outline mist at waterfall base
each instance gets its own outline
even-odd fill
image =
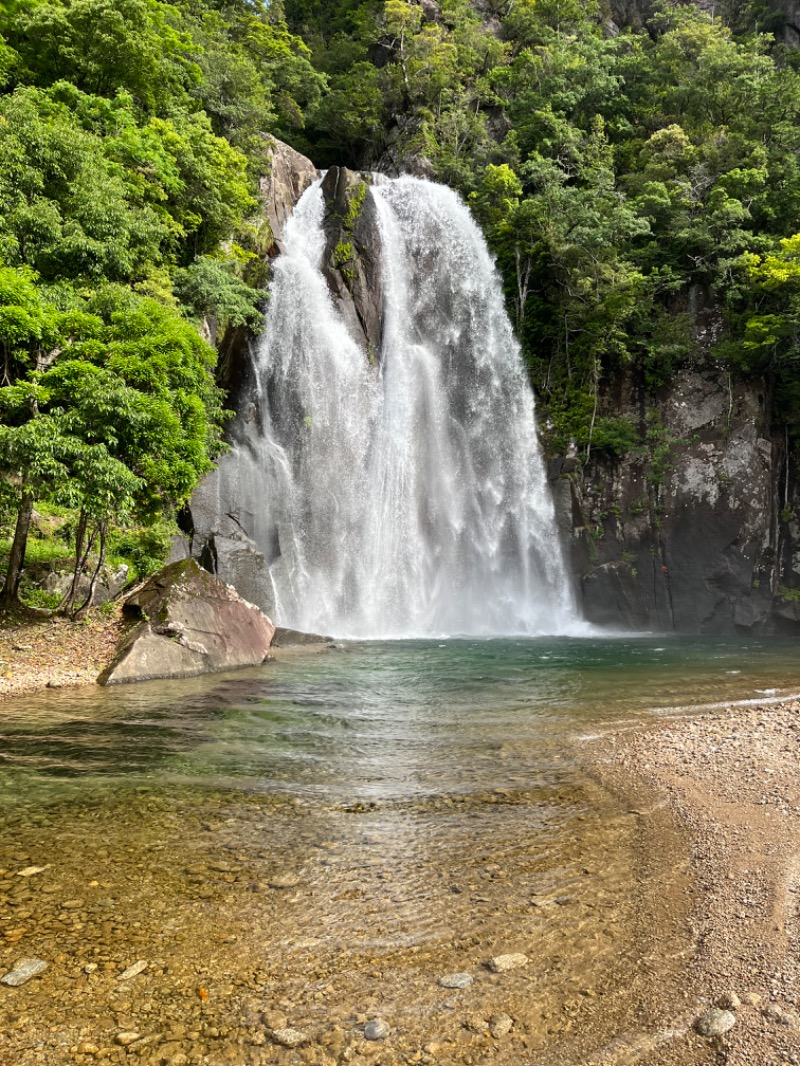
[[[286,228],[283,255],[277,260],[257,366],[259,422],[226,465],[225,497],[253,519],[250,534],[267,559],[273,592],[272,613],[280,625],[343,637],[385,639],[455,635],[558,634],[587,632],[577,615],[562,558],[536,433],[533,397],[505,308],[499,279],[482,235],[463,202],[447,187],[408,177],[378,180],[371,188],[379,221],[385,298],[382,348],[368,355],[352,337],[332,299],[321,267],[325,246],[323,193],[319,182],[304,194]]]

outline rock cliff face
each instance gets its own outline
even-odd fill
[[[700,633],[784,630],[795,623],[796,605],[782,590],[796,582],[798,566],[780,482],[784,467],[783,442],[771,439],[764,383],[738,381],[711,361],[681,372],[653,403],[629,380],[622,385],[617,410],[638,421],[646,444],[618,460],[591,459],[581,474],[574,460],[554,460],[551,472],[562,534],[568,543],[573,570],[586,617],[596,623],[635,629]]]
[[[327,240],[324,258],[324,269],[328,284],[352,335],[359,341],[371,362],[380,354],[383,310],[383,283],[380,265],[380,241],[376,206],[370,191],[371,179],[343,168],[333,167],[327,173],[321,189],[326,201],[325,230]]]

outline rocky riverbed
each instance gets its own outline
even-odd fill
[[[576,1066],[770,1065],[798,1061],[796,846],[800,800],[796,774],[800,703],[764,704],[599,726],[599,735],[516,715],[486,718],[467,709],[488,698],[478,686],[450,689],[449,700],[465,699],[465,710],[437,703],[444,665],[487,656],[474,672],[483,685],[493,648],[469,651],[365,648],[212,679],[133,686],[121,695],[84,688],[8,701],[4,707],[0,792],[0,1066],[91,1066],[96,1062],[141,1062],[147,1066],[337,1066],[341,1063]],[[533,682],[510,672],[506,653],[489,688],[497,706],[499,677],[511,676],[506,693],[513,709]],[[427,721],[419,665],[435,663]],[[413,681],[418,691],[407,708],[398,697]]]
[[[96,1062],[139,1062],[154,1066],[240,1066],[363,1063],[547,1063],[623,1062],[616,1050],[620,1031],[647,1042],[670,1022],[654,994],[669,989],[669,1008],[682,996],[679,974],[686,948],[683,879],[671,835],[658,832],[661,851],[648,846],[634,815],[609,807],[606,792],[584,795],[552,794],[552,802],[574,807],[558,851],[538,846],[542,798],[520,789],[383,804],[329,805],[240,792],[97,788],[92,793],[79,788],[56,803],[26,804],[4,794],[0,858],[0,974],[19,972],[21,960],[42,960],[48,967],[18,986],[0,983],[1,1066],[87,1066]],[[631,867],[643,877],[631,892]]]

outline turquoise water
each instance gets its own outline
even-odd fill
[[[64,782],[112,777],[119,782],[188,781],[318,796],[390,797],[489,787],[511,758],[542,781],[558,766],[563,771],[567,738],[605,728],[616,721],[728,701],[772,698],[800,691],[800,668],[796,644],[762,640],[644,637],[607,639],[463,640],[344,644],[329,652],[292,658],[247,671],[180,682],[155,682],[103,690],[91,688],[49,692],[0,704],[0,780]]]

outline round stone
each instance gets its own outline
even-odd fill
[[[735,1015],[729,1010],[711,1007],[695,1021],[694,1027],[698,1034],[708,1039],[724,1035],[733,1028],[736,1023]]]
[[[367,1023],[364,1029],[364,1036],[366,1040],[377,1041],[385,1039],[390,1035],[391,1030],[388,1024],[382,1019],[373,1019]]]

